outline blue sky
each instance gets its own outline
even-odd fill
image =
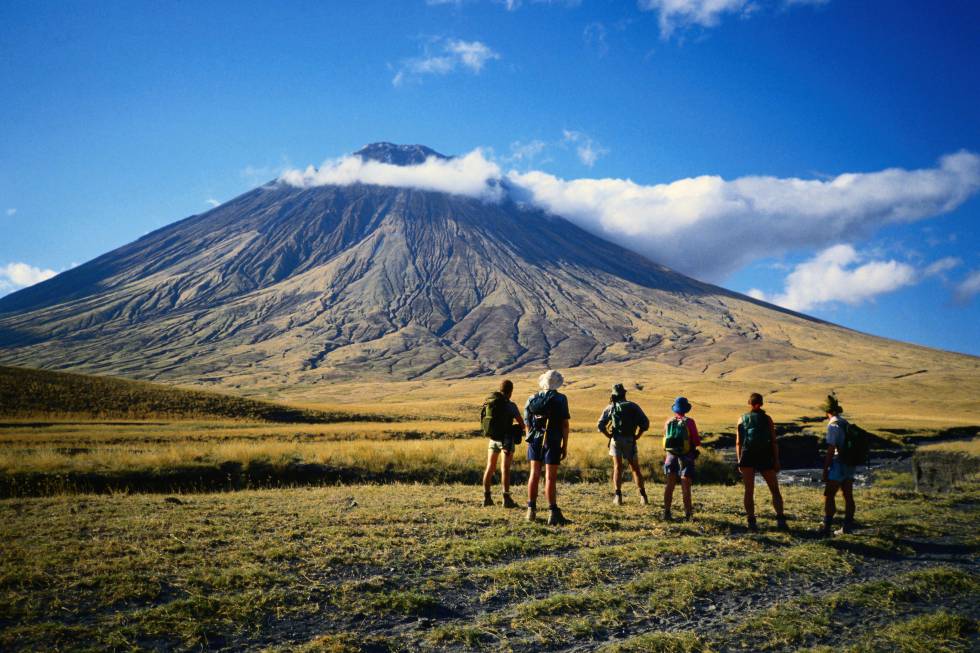
[[[980,203],[976,167],[980,144],[980,4],[970,0],[937,3],[779,0],[514,1],[273,3],[7,2],[0,9],[0,293],[85,261],[167,223],[205,210],[289,169],[340,157],[371,141],[423,143],[448,154],[478,149],[504,171],[548,173],[534,187],[546,203],[580,213],[579,221],[614,238],[645,243],[643,252],[674,264],[669,251],[702,253],[688,273],[870,333],[980,355]],[[621,213],[623,184],[629,178],[648,196],[648,203]],[[589,206],[567,204],[582,187],[599,195]],[[859,173],[856,192],[839,193],[843,173]],[[755,206],[780,205],[760,218],[751,208],[732,209],[730,199]],[[714,251],[734,252],[728,265],[719,266]],[[573,185],[583,179],[617,180],[606,184]],[[660,219],[660,209],[691,220]],[[792,179],[814,182],[804,193]]]

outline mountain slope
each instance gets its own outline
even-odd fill
[[[708,348],[720,357],[750,345],[758,358],[797,358],[804,354],[787,334],[794,329],[852,339],[865,336],[778,309],[684,276],[583,231],[570,222],[506,198],[496,202],[434,192],[362,184],[300,188],[274,182],[251,191],[207,213],[182,220],[43,283],[0,299],[0,362],[185,382],[276,385],[348,377],[410,378],[471,376],[532,366],[564,367],[648,357],[680,364],[690,353]],[[361,157],[409,166],[439,154],[421,146],[381,144],[365,147]]]

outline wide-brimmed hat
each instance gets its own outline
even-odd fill
[[[552,390],[556,390],[562,385],[564,380],[562,375],[557,370],[548,370],[539,377],[538,382],[540,389],[544,391]]]
[[[684,397],[682,396],[675,399],[672,407],[672,411],[676,413],[687,414],[692,408],[690,402]]]
[[[842,413],[843,410],[835,394],[829,394],[820,406],[820,410],[825,413],[828,413],[836,415]]]
[[[616,383],[612,388],[612,394],[616,396],[625,396],[626,392],[625,386],[621,383]]]

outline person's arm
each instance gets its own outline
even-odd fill
[[[735,443],[736,453],[736,458],[737,462],[741,462],[742,456],[742,424],[740,419],[736,424],[736,439]]]
[[[567,418],[562,420],[561,424],[562,436],[561,453],[560,460],[564,460],[567,455],[567,448],[570,429],[570,422]]]
[[[691,443],[692,448],[700,447],[701,443],[701,438],[696,424],[694,420],[688,417],[688,424]]]
[[[778,473],[780,471],[779,452],[775,427],[774,422],[771,417],[767,415],[769,422],[771,438],[773,461],[773,470]]]
[[[608,438],[611,438],[611,435],[608,430],[608,427],[610,419],[610,408],[606,407],[603,411],[598,422],[597,427],[600,433],[601,433]]]
[[[828,425],[827,438],[826,436],[827,447],[822,474],[822,481],[826,484],[829,480],[829,470],[832,464],[836,449],[836,444],[837,440],[832,431],[835,431],[834,425]]]
[[[517,407],[515,403],[510,404],[514,407],[513,415],[515,420],[522,430],[526,431],[526,427],[525,422],[521,415],[521,411]]]
[[[639,427],[637,432],[635,438],[638,439],[650,428],[650,423],[648,418],[639,406],[637,405],[638,416],[639,418],[638,423]]]

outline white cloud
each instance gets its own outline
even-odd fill
[[[579,160],[585,165],[592,168],[598,159],[608,153],[609,150],[583,132],[565,129],[563,132],[563,139],[566,144],[574,145]]]
[[[738,14],[751,11],[755,5],[747,0],[639,0],[638,5],[641,10],[653,11],[658,13],[658,19],[662,37],[669,38],[676,28],[693,26],[710,27],[716,26],[724,14]]]
[[[749,291],[750,296],[768,301],[792,310],[805,311],[821,305],[836,303],[855,305],[871,300],[877,296],[916,283],[920,277],[918,271],[910,265],[893,260],[885,261],[872,261],[858,265],[863,259],[851,245],[842,244],[830,247],[820,252],[812,259],[798,265],[787,275],[783,292],[771,297],[755,289]]]
[[[475,74],[480,73],[488,61],[501,58],[499,54],[480,41],[465,41],[453,39],[437,39],[427,44],[425,56],[403,60],[391,82],[397,87],[410,80],[417,80],[426,75],[445,75],[460,68],[464,68]],[[428,52],[435,46],[436,53]]]
[[[763,6],[756,0],[638,0],[639,10],[657,12],[662,39],[668,39],[676,30],[696,26],[707,28],[716,27],[726,15],[732,15],[746,17],[760,10]],[[815,6],[827,4],[830,0],[774,0],[768,4],[787,9],[798,6],[810,5]]]
[[[318,169],[310,165],[305,171],[290,170],[282,174],[280,180],[293,186],[306,187],[328,185],[346,185],[358,183],[406,187],[493,199],[501,197],[502,189],[496,182],[502,178],[499,166],[486,158],[481,150],[477,149],[464,156],[445,159],[430,157],[421,165],[403,166],[362,159],[356,156],[349,156],[326,162]]]
[[[583,38],[587,46],[593,48],[599,58],[605,57],[609,51],[608,38],[608,31],[605,25],[601,22],[595,22],[587,24],[583,31]]]
[[[942,258],[930,264],[922,271],[925,276],[932,276],[939,275],[955,268],[962,264],[962,260],[956,257],[950,257],[952,256]]]
[[[509,182],[524,189],[533,203],[571,220],[590,231],[697,278],[717,280],[753,261],[789,252],[862,239],[886,224],[911,222],[951,211],[980,189],[980,156],[966,151],[942,157],[937,167],[917,170],[891,169],[868,173],[848,173],[826,180],[752,176],[727,181],[717,175],[687,178],[664,184],[642,185],[627,179],[587,179],[565,180],[543,172],[510,173]]]
[[[536,139],[527,142],[515,141],[510,144],[510,155],[502,158],[506,161],[517,164],[528,163],[537,159],[544,151],[547,145],[543,140]]]
[[[11,208],[7,208],[5,213],[8,217],[12,217],[13,216],[17,213],[17,209],[12,207]]]
[[[41,269],[22,262],[12,262],[0,267],[0,292],[7,292],[30,286],[50,278],[56,275],[55,271],[48,269]]]
[[[923,220],[953,210],[980,189],[980,156],[965,151],[942,157],[936,167],[915,170],[889,169],[876,172],[843,174],[826,180],[748,176],[728,181],[715,175],[687,178],[664,184],[642,185],[627,179],[562,179],[540,171],[502,173],[500,166],[478,149],[462,157],[445,160],[431,158],[419,166],[398,166],[348,157],[326,162],[320,169],[288,170],[279,179],[294,186],[364,183],[417,188],[494,199],[502,197],[501,180],[511,187],[517,199],[564,217],[591,232],[698,279],[718,281],[753,261],[780,256],[791,251],[809,251],[867,238],[885,225]],[[951,261],[938,261],[931,266],[934,274],[949,269]]]
[[[965,303],[971,301],[973,297],[980,293],[980,270],[974,270],[969,273],[964,280],[959,283],[956,287],[954,295],[958,302]]]
[[[209,198],[205,200],[206,201],[204,202],[212,207],[216,207],[220,205],[222,203],[218,200],[213,198]]]

